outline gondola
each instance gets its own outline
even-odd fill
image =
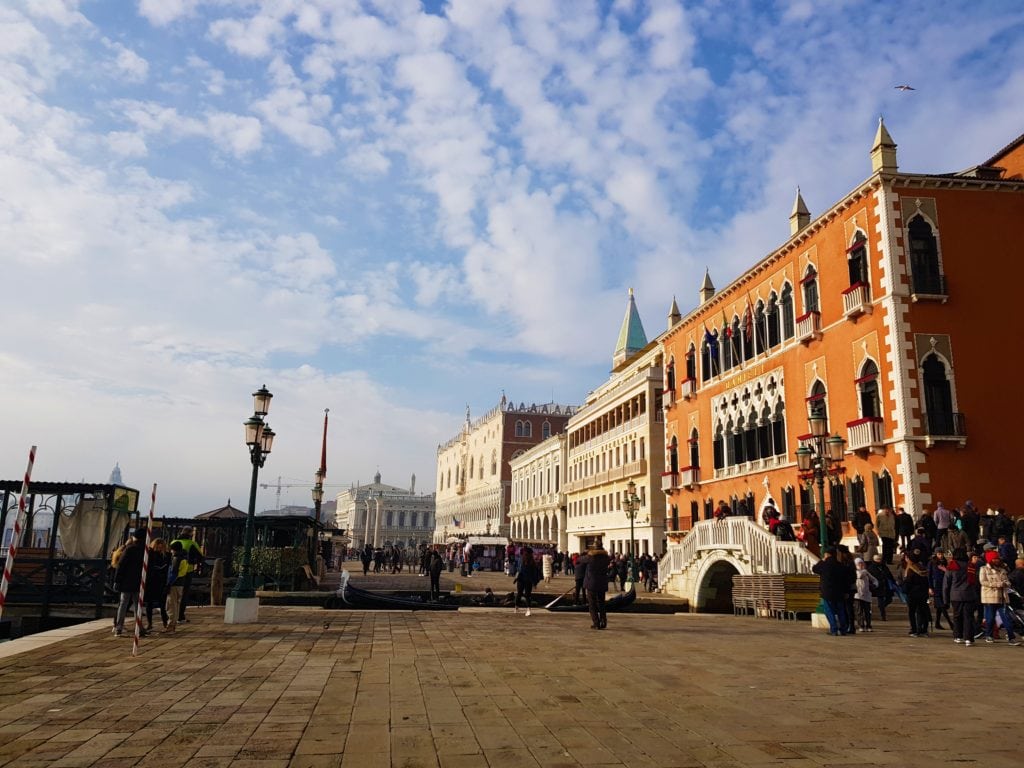
[[[636,590],[632,585],[629,590],[618,594],[606,600],[605,605],[606,612],[616,612],[624,610],[636,600]],[[546,609],[553,612],[587,612],[589,607],[585,604],[581,604],[577,605],[561,601],[553,606]]]
[[[343,572],[342,585],[334,594],[325,601],[324,607],[328,609],[416,610],[449,611],[458,609],[458,605],[453,604],[430,602],[417,596],[399,597],[356,588],[349,582],[347,572]]]

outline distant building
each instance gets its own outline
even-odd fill
[[[508,537],[510,532],[508,513],[511,497],[511,472],[510,461],[541,442],[561,432],[575,410],[573,406],[554,404],[512,404],[503,395],[499,404],[477,420],[472,422],[468,407],[465,422],[457,435],[437,449],[437,518],[433,538],[436,543],[452,535],[496,535]]]
[[[588,395],[585,403],[570,419],[567,429],[567,461],[563,490],[567,509],[566,529],[568,550],[576,553],[599,543],[613,553],[629,553],[631,525],[623,505],[630,481],[634,482],[639,504],[632,526],[636,554],[660,554],[665,548],[665,497],[661,490],[661,477],[664,467],[664,426],[661,405],[663,381],[663,352],[659,341],[648,342],[630,289],[626,313],[613,356],[613,369],[608,380]],[[670,315],[678,312],[674,302]]]
[[[406,547],[417,547],[421,544],[430,543],[434,528],[435,499],[434,494],[415,494],[415,474],[408,489],[382,483],[379,471],[371,484],[354,486],[336,495],[335,527],[346,530],[352,547],[361,549],[367,542],[376,546],[396,544]]]
[[[567,549],[566,515],[565,498],[562,488],[566,463],[566,433],[560,433],[524,452],[510,461],[511,472],[510,537],[512,541],[556,547],[560,552]]]

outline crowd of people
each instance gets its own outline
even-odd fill
[[[897,598],[907,605],[910,637],[927,637],[940,630],[951,630],[954,643],[970,646],[983,639],[987,643],[999,642],[1004,634],[1009,645],[1021,645],[1018,635],[1024,626],[1024,518],[1013,521],[1002,508],[989,510],[982,516],[970,500],[961,508],[948,509],[940,502],[934,510],[923,511],[916,520],[903,508],[879,510],[874,517],[862,506],[851,520],[857,543],[851,547],[842,543],[841,529],[829,533],[821,561],[813,567],[821,581],[821,595],[831,635],[846,635],[872,631],[873,607],[877,607],[880,619],[886,620],[886,608]]]

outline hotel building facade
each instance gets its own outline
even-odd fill
[[[510,464],[511,472],[510,537],[513,542],[533,544],[555,548],[560,551],[566,551],[568,546],[565,495],[562,491],[563,472],[567,462],[566,436],[564,432],[553,436],[536,446],[511,459]]]
[[[895,143],[880,120],[871,154],[871,176],[813,220],[798,191],[791,218],[791,238],[719,292],[706,276],[697,308],[674,324],[662,338],[666,370],[664,461],[670,539],[710,516],[719,499],[758,517],[768,499],[797,523],[817,506],[796,467],[795,452],[808,438],[808,412],[826,416],[829,432],[846,440],[842,469],[827,483],[825,504],[845,521],[860,507],[903,506],[915,516],[942,501],[949,508],[972,498],[980,509],[1003,505],[1012,512],[1024,506],[1024,493],[1011,472],[995,471],[1000,453],[1024,425],[1016,388],[1013,350],[1020,326],[1006,302],[1016,264],[1024,263],[1024,135],[979,166],[949,174],[907,173],[898,169]]]
[[[368,543],[372,546],[384,546],[390,544],[412,548],[431,542],[434,528],[435,498],[433,493],[419,495],[415,491],[416,479],[413,475],[408,489],[382,483],[381,474],[377,471],[371,484],[353,486],[337,494],[336,499],[335,527],[346,530],[352,548],[361,549]]]

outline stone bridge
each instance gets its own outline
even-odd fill
[[[746,517],[731,517],[720,521],[708,520],[698,522],[679,544],[671,544],[659,564],[658,579],[662,591],[689,599],[691,611],[732,611],[732,576],[737,575],[809,573],[818,559],[799,542],[780,542],[763,527]]]

